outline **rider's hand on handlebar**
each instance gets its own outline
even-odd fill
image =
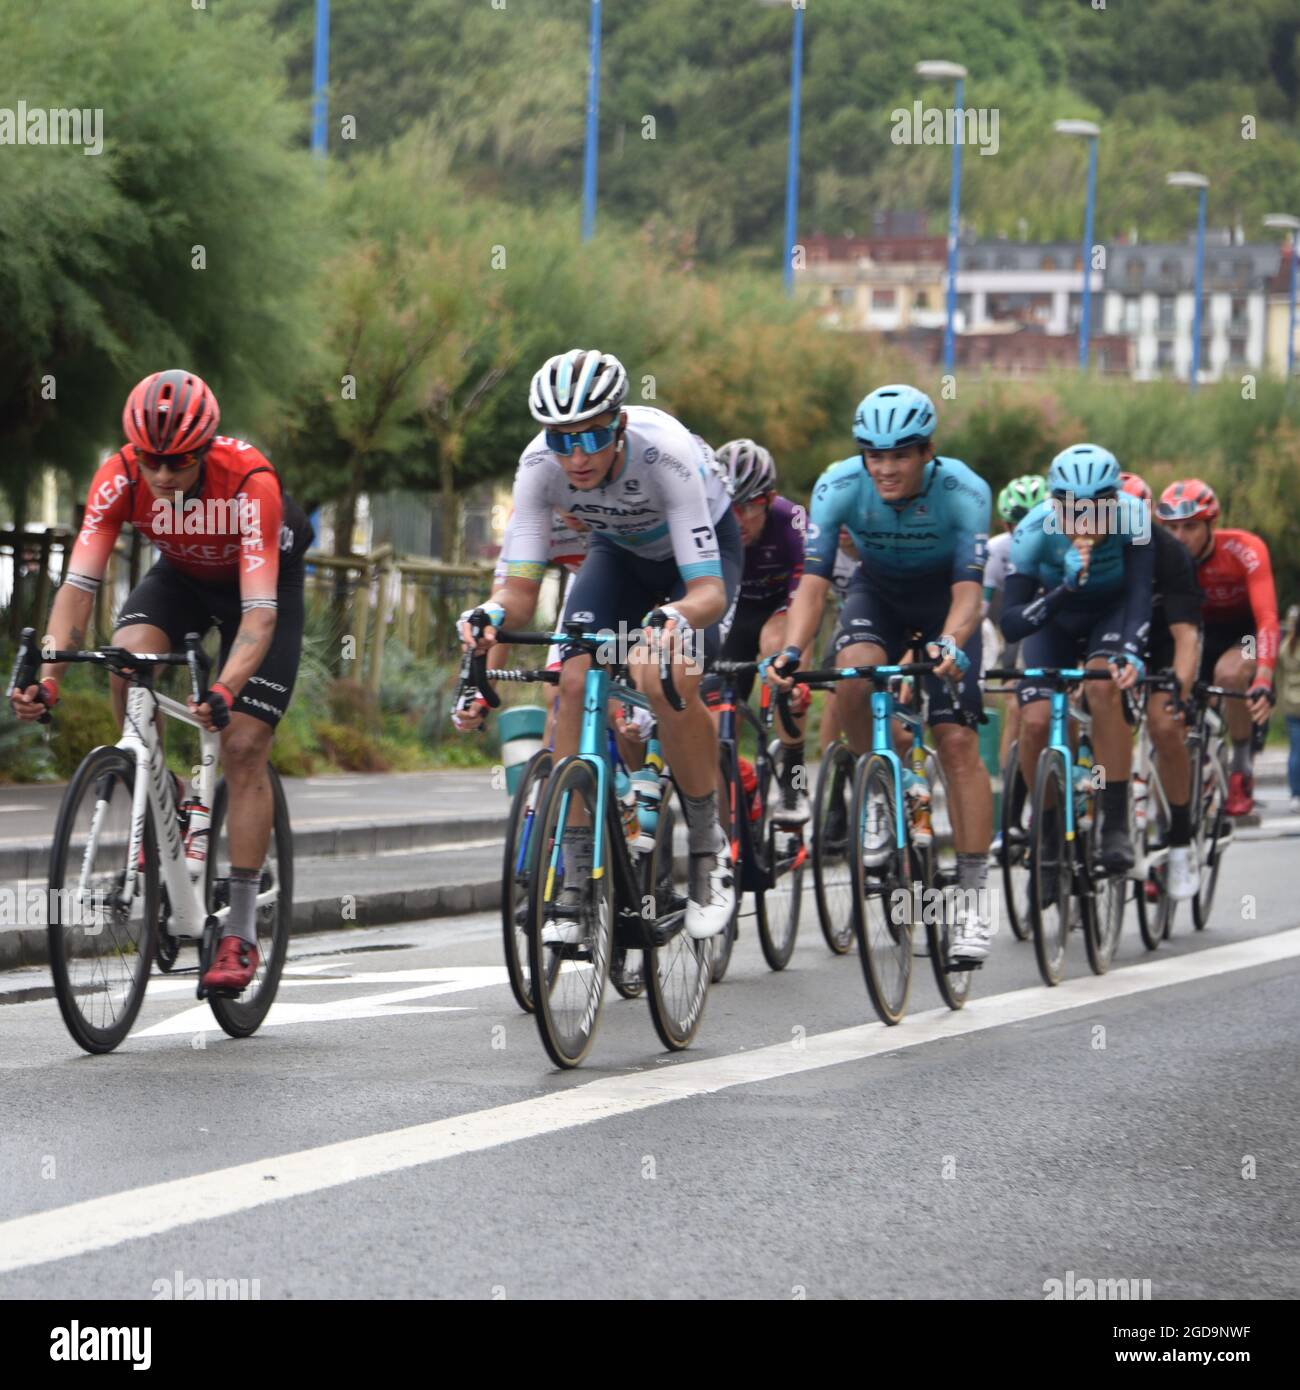
[[[1271,686],[1257,682],[1247,690],[1247,706],[1253,722],[1259,726],[1268,722],[1273,707],[1276,702],[1276,696]]]
[[[23,690],[15,689],[11,696],[11,706],[16,717],[22,722],[33,722],[39,719],[58,702],[58,684],[50,677],[43,682],[30,685]]]
[[[505,624],[505,612],[500,604],[489,602],[462,612],[457,621],[457,633],[465,649],[481,654],[485,654],[496,641],[496,631]]]
[[[466,690],[458,699],[451,713],[451,721],[459,733],[470,733],[479,731],[485,724],[488,712],[487,704],[476,691]]]
[[[777,691],[789,692],[794,688],[795,682],[793,673],[797,666],[802,654],[799,648],[790,645],[780,653],[766,660],[763,670],[763,678]],[[786,671],[792,672],[787,676]]]
[[[956,684],[963,679],[970,666],[970,661],[966,654],[950,635],[946,635],[926,646],[927,659],[940,661],[933,674],[941,679]]]
[[[1108,663],[1112,676],[1120,690],[1132,689],[1145,675],[1145,665],[1140,658],[1126,653],[1122,658],[1113,659]]]

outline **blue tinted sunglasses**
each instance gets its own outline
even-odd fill
[[[618,433],[618,423],[613,425],[575,432],[545,430],[545,442],[548,449],[557,455],[566,456],[570,455],[579,447],[587,454],[594,454],[607,447],[614,441]]]

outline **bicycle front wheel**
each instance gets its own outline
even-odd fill
[[[783,970],[789,963],[795,947],[800,917],[804,868],[807,856],[802,827],[780,826],[774,819],[779,793],[775,786],[774,757],[782,756],[780,743],[775,740],[759,770],[759,794],[763,822],[754,832],[762,838],[764,867],[771,880],[771,887],[754,894],[756,923],[761,948],[766,962],[773,971]]]
[[[278,774],[268,765],[267,771],[273,802],[272,832],[259,877],[255,918],[259,962],[252,982],[236,999],[212,993],[207,998],[218,1025],[231,1037],[249,1037],[261,1026],[275,999],[288,948],[293,916],[293,842],[287,804]],[[228,785],[223,777],[215,791],[209,833],[209,844],[205,870],[205,903],[209,914],[228,904],[231,866],[227,829],[229,806]]]
[[[1204,930],[1210,918],[1222,859],[1231,840],[1232,823],[1226,812],[1226,782],[1221,763],[1207,758],[1202,778],[1198,779],[1199,796],[1193,800],[1193,810],[1200,809],[1196,838],[1197,858],[1200,874],[1198,890],[1192,901],[1193,920],[1196,930]]]
[[[854,920],[868,993],[880,1018],[889,1025],[897,1024],[905,1015],[912,977],[913,873],[910,847],[897,845],[896,796],[893,768],[886,758],[873,755],[859,762],[855,775],[850,816]]]
[[[742,883],[744,876],[743,851],[744,840],[738,817],[748,815],[748,800],[745,794],[735,747],[729,751],[723,747],[720,756],[721,784],[725,790],[719,804],[720,824],[732,847],[734,880],[736,885],[735,907],[726,928],[710,940],[712,956],[711,979],[714,984],[722,982],[728,968],[738,933],[740,908],[743,897]],[[685,826],[684,813],[679,822]]]
[[[1094,804],[1092,827],[1087,835],[1084,872],[1093,895],[1084,900],[1085,945],[1090,967],[1095,975],[1103,975],[1109,970],[1122,928],[1124,909],[1131,883],[1140,894],[1146,889],[1144,883],[1135,883],[1126,876],[1102,875],[1100,869],[1101,841],[1101,821],[1099,797]]]
[[[586,839],[602,814],[596,772],[590,764],[577,756],[562,760],[552,771],[537,819],[537,857],[531,886],[529,960],[536,1019],[544,1048],[558,1067],[574,1068],[584,1060],[595,1037],[610,965],[613,940],[612,878],[608,859],[599,878],[573,863],[572,843],[575,832]]]
[[[1032,821],[1030,916],[1039,971],[1045,985],[1056,986],[1063,977],[1067,943],[1073,917],[1072,860],[1066,834],[1066,797],[1070,793],[1064,760],[1059,750],[1048,747],[1040,754],[1035,781]]]
[[[855,761],[852,751],[842,741],[836,741],[826,750],[820,766],[815,797],[812,855],[814,885],[820,926],[829,949],[836,955],[847,955],[854,941],[854,903],[848,825]]]
[[[1028,838],[1012,809],[1018,802],[1023,806],[1025,786],[1019,763],[1019,743],[1017,739],[1010,746],[1002,772],[1000,828],[1002,839],[1002,858],[1001,869],[1007,918],[1013,934],[1020,941],[1028,941],[1032,935],[1031,914],[1029,898]]]
[[[1139,931],[1145,947],[1153,952],[1170,936],[1177,905],[1168,892],[1168,862],[1169,824],[1168,815],[1159,798],[1149,798],[1147,821],[1143,828],[1143,846],[1149,865],[1145,879],[1135,885],[1135,902]],[[1165,847],[1158,863],[1149,863],[1158,845]]]
[[[55,993],[62,1017],[74,1040],[88,1053],[109,1053],[126,1038],[142,1004],[153,959],[160,902],[157,846],[151,808],[146,807],[141,848],[131,898],[125,897],[136,761],[117,747],[101,746],[87,754],[65,791],[56,823],[48,873],[48,945]]]
[[[513,798],[504,847],[502,913],[504,952],[511,990],[518,1005],[526,1013],[532,1013],[534,1008],[528,959],[530,886],[536,862],[536,821],[541,799],[552,765],[552,752],[544,749],[534,754],[526,766]]]

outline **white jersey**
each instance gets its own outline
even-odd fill
[[[571,526],[560,512],[552,511],[549,535],[547,563],[558,567],[571,574],[579,568],[585,558],[590,533],[586,530],[580,531]],[[506,559],[512,548],[512,530],[515,518],[513,512],[507,521],[500,554],[494,572],[494,583],[499,583],[507,577],[508,569]]]
[[[674,559],[684,581],[705,576],[722,577],[715,527],[732,503],[709,446],[668,413],[649,407],[628,407],[624,457],[611,479],[598,488],[582,490],[571,485],[558,458],[547,449],[543,430],[524,449],[514,483],[514,514],[503,554],[506,575],[539,581],[545,567],[553,511],[566,512],[628,551],[652,561]]]
[[[1010,558],[1011,554],[1012,532],[1006,532],[993,537],[988,543],[986,560],[983,577],[983,588],[1000,590],[1005,587],[1006,578],[1013,570]]]

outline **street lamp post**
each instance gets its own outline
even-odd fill
[[[330,12],[329,0],[316,0],[316,21],[313,82],[314,90],[313,121],[311,149],[314,156],[324,157],[327,146],[327,102],[326,89],[328,81]]]
[[[1208,179],[1198,174],[1184,171],[1166,174],[1166,184],[1172,187],[1195,189],[1198,193],[1198,211],[1194,285],[1194,305],[1192,359],[1189,390],[1194,393],[1197,388],[1200,368],[1201,350],[1201,338],[1202,296]]]
[[[944,371],[951,374],[955,361],[955,314],[962,158],[962,141],[959,137],[953,143],[949,214],[948,247],[948,275],[944,345]],[[937,81],[955,80],[956,134],[961,135],[966,68],[953,62],[935,60],[918,62],[914,70],[919,77]]]
[[[1290,231],[1291,254],[1289,280],[1289,313],[1287,347],[1287,379],[1289,383],[1293,377],[1297,290],[1297,261],[1300,250],[1300,218],[1284,214],[1272,214],[1264,216],[1263,225],[1270,228]]]
[[[786,193],[784,284],[787,295],[793,293],[794,285],[793,257],[797,228],[797,217],[801,105],[801,84],[804,7],[800,4],[794,8],[791,68],[791,85]]]
[[[1090,121],[1067,119],[1054,122],[1054,128],[1057,134],[1083,137],[1089,139],[1089,156],[1082,265],[1083,279],[1081,318],[1079,332],[1079,364],[1082,371],[1087,372],[1089,365],[1091,313],[1091,266],[1096,188],[1097,155],[1099,127]]]
[[[589,50],[589,81],[586,111],[586,140],[584,164],[584,193],[582,227],[582,240],[589,241],[594,233],[596,206],[598,118],[599,106],[601,41],[601,0],[591,0]]]

